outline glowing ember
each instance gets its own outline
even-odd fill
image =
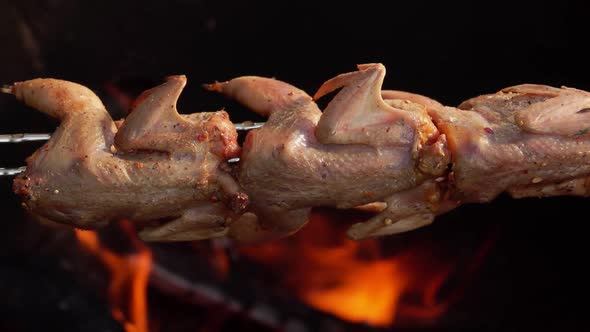
[[[148,325],[146,293],[152,259],[150,250],[136,237],[131,225],[127,222],[123,222],[121,226],[128,235],[136,251],[131,254],[121,255],[102,245],[96,232],[76,230],[76,236],[83,247],[96,255],[111,273],[111,278],[108,295],[113,317],[122,324],[127,332],[141,332],[148,331]]]

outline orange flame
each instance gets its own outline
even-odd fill
[[[365,323],[378,327],[390,327],[397,319],[427,324],[440,317],[459,296],[462,289],[456,290],[444,298],[440,298],[440,290],[456,269],[456,261],[443,259],[427,246],[413,244],[396,255],[384,256],[378,240],[353,241],[346,239],[344,233],[347,225],[338,221],[338,215],[324,211],[312,214],[311,222],[298,233],[281,241],[269,242],[259,245],[238,247],[239,252],[271,268],[285,286],[292,290],[304,302],[316,308],[353,322]],[[137,237],[130,223],[124,221],[121,225],[136,251],[132,254],[123,255],[103,246],[96,232],[76,230],[76,235],[82,246],[97,256],[112,274],[108,294],[113,317],[123,324],[127,332],[139,332],[148,331],[147,298],[147,285],[152,262],[151,252]],[[467,267],[465,280],[475,272],[492,246],[497,234],[493,234],[475,253],[473,260]],[[212,259],[221,279],[226,278],[229,271],[229,261],[223,250],[213,242],[215,251]],[[413,296],[414,304],[407,300],[408,295]]]
[[[369,243],[361,244],[347,240],[342,247],[310,251],[315,248],[309,248],[302,252],[311,261],[313,266],[307,271],[313,275],[300,292],[302,299],[309,304],[321,310],[332,313],[347,320],[357,322],[364,322],[376,326],[390,326],[393,322],[398,300],[407,282],[407,277],[400,268],[396,261],[388,260],[365,261],[358,258],[361,247]]]
[[[316,211],[312,216],[309,224],[293,236],[279,241],[252,246],[246,246],[239,248],[241,253],[287,276],[285,282],[288,287],[296,292],[302,301],[318,309],[335,315],[348,321],[365,323],[378,327],[392,326],[398,315],[425,323],[438,317],[445,312],[452,299],[438,299],[439,291],[454,270],[456,261],[439,260],[430,249],[414,245],[393,256],[384,256],[381,251],[379,241],[374,239],[356,242],[345,238],[344,234],[346,225],[338,220],[340,215],[325,211]],[[422,300],[413,304],[403,300],[409,295]]]
[[[127,332],[143,332],[148,331],[147,300],[146,293],[152,259],[150,250],[137,238],[129,222],[124,222],[120,225],[129,236],[136,251],[134,253],[125,255],[119,254],[102,245],[96,232],[76,229],[75,233],[81,245],[87,250],[97,256],[110,272],[111,276],[111,281],[109,285],[108,295],[113,317],[122,324]]]
[[[296,235],[279,241],[253,246],[242,247],[240,251],[247,256],[280,270],[287,276],[286,284],[297,293],[302,301],[320,310],[331,313],[349,321],[367,323],[371,325],[384,327],[392,325],[399,299],[407,285],[409,275],[403,271],[403,267],[397,260],[385,259],[381,256],[377,241],[365,241],[359,242],[346,239],[341,224],[329,223],[330,220],[319,214],[314,214],[309,224]]]

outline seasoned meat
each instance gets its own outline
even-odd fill
[[[426,107],[407,100],[381,98],[381,86],[386,70],[381,64],[359,65],[359,71],[341,75],[325,83],[316,94],[316,98],[337,88],[344,87],[334,98],[322,113],[311,97],[299,89],[281,81],[259,77],[241,77],[227,82],[210,85],[209,89],[218,91],[235,99],[261,115],[269,116],[267,123],[260,129],[250,132],[246,138],[239,167],[238,181],[251,198],[251,209],[259,218],[258,232],[247,233],[252,240],[287,235],[296,231],[307,222],[310,209],[314,206],[326,206],[349,208],[373,202],[396,200],[400,192],[412,190],[431,178],[442,175],[449,161],[445,146],[445,141],[429,118]],[[423,205],[420,218],[414,218],[411,212],[405,213],[394,212],[395,218],[387,210],[369,222],[394,228],[393,221],[403,220],[408,215],[411,219],[402,223],[419,226],[434,219],[429,201]],[[354,226],[349,234],[356,238],[366,237],[375,232]],[[386,234],[388,230],[379,227],[379,232]],[[418,196],[431,196],[430,191]]]
[[[242,211],[232,211],[225,206],[240,206],[232,203],[246,198],[230,175],[221,168],[227,158],[239,156],[237,133],[225,111],[180,115],[176,109],[176,102],[186,83],[185,76],[173,76],[160,86],[145,92],[138,98],[130,115],[117,127],[99,99],[92,91],[78,84],[54,79],[39,79],[13,84],[12,93],[26,104],[61,121],[60,125],[47,143],[27,159],[27,170],[14,180],[14,191],[22,197],[25,208],[39,218],[83,228],[94,228],[122,218],[128,218],[145,227],[141,234],[147,240],[191,240],[225,235],[231,222]]]
[[[386,68],[380,64],[359,65],[357,71],[336,76],[323,84],[313,97],[288,83],[264,77],[246,76],[205,86],[238,101],[269,120],[262,128],[249,132],[241,149],[237,143],[237,132],[224,111],[181,115],[176,111],[176,102],[186,82],[185,76],[172,76],[163,84],[142,94],[125,120],[115,124],[97,97],[88,89],[73,83],[50,79],[39,79],[15,84],[10,91],[27,104],[60,120],[61,124],[49,142],[27,160],[27,171],[15,179],[13,190],[22,197],[26,209],[39,218],[85,228],[93,228],[121,218],[129,218],[137,223],[145,240],[159,241],[190,240],[229,236],[239,241],[251,242],[288,236],[304,226],[313,207],[378,209],[373,218],[350,226],[348,235],[354,239],[405,232],[431,223],[435,217],[465,203],[491,201],[504,191],[516,197],[567,195],[590,196],[590,93],[576,89],[527,84],[507,88],[497,93],[469,99],[457,107],[446,107],[427,97],[401,91],[381,90]],[[322,112],[314,100],[340,89]],[[227,159],[240,157],[239,165],[230,167]]]
[[[454,198],[463,202],[487,202],[506,190],[515,197],[590,194],[590,131],[590,113],[585,112],[590,106],[590,93],[579,90],[527,84],[511,87],[494,94],[480,96],[463,102],[458,108],[445,107],[434,113],[434,120],[438,128],[446,134],[453,156]],[[585,189],[578,186],[587,182]]]

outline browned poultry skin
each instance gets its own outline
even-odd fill
[[[226,112],[200,113],[180,116],[176,110],[176,101],[186,83],[185,76],[172,76],[163,84],[146,92],[137,100],[132,112],[118,129],[101,102],[93,92],[79,84],[53,79],[38,79],[14,84],[11,92],[26,104],[60,120],[61,124],[46,145],[27,158],[27,170],[14,180],[14,191],[20,195],[27,210],[41,219],[73,225],[82,228],[94,228],[122,218],[128,218],[147,226],[140,234],[147,240],[191,240],[226,235],[230,224],[243,207],[246,196],[239,192],[237,183],[220,168],[224,160],[238,155],[237,134]],[[237,211],[230,211],[223,202],[236,207]],[[145,223],[165,219],[166,223]]]
[[[445,107],[433,113],[434,122],[441,131],[446,134],[453,157],[453,199],[462,202],[487,202],[506,190],[515,197],[567,195],[590,196],[590,137],[588,133],[590,126],[590,114],[585,111],[590,105],[590,94],[584,91],[565,88],[560,89],[541,85],[526,84],[507,88],[495,94],[485,95],[467,100],[457,108]]]
[[[209,88],[235,98],[259,114],[270,116],[262,128],[249,133],[244,144],[239,169],[238,180],[251,199],[251,210],[260,218],[256,231],[239,237],[245,242],[288,235],[296,231],[306,223],[312,206],[327,206],[347,208],[387,199],[401,192],[420,186],[425,180],[441,175],[446,169],[448,158],[445,148],[444,136],[439,136],[424,107],[406,100],[397,99],[385,100],[381,98],[381,84],[386,71],[381,64],[361,65],[359,71],[339,76],[325,83],[316,97],[345,85],[323,113],[306,93],[284,82],[260,77],[241,77],[225,83],[212,84]],[[395,221],[404,219],[405,214],[398,215],[396,219],[383,223],[385,212],[378,220],[379,225],[352,230],[351,236],[357,238],[369,237],[374,232],[387,233],[383,226],[389,227]],[[430,221],[434,216],[425,209],[424,214],[429,214]],[[431,161],[421,163],[422,159]]]

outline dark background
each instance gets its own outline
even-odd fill
[[[199,84],[247,74],[275,77],[292,83],[311,93],[325,80],[339,73],[352,71],[358,63],[381,62],[388,68],[385,87],[424,94],[449,105],[456,105],[467,98],[519,83],[539,83],[557,86],[563,85],[590,90],[590,70],[586,48],[590,34],[588,8],[580,2],[559,1],[549,4],[493,1],[462,4],[449,2],[387,1],[386,5],[370,1],[323,3],[319,1],[115,1],[27,0],[10,2],[0,0],[0,84],[43,76],[66,79],[87,85],[97,93],[117,118],[124,111],[107,89],[110,83],[133,95],[160,82],[164,76],[182,73],[188,75],[189,82],[179,104],[180,111],[187,113],[226,107],[235,121],[255,118],[242,108],[220,97],[202,91]],[[491,330],[565,329],[588,326],[584,293],[587,289],[587,199],[564,198],[512,200],[502,197],[492,203],[463,207],[438,219],[436,224],[411,236],[428,236],[441,245],[465,246],[490,229],[499,229],[499,237],[465,296],[439,324],[450,328],[473,327]],[[0,274],[15,268],[28,269],[27,262],[35,259],[28,223],[10,189],[11,180],[0,179],[0,255]],[[15,102],[10,96],[0,96],[0,133],[52,131],[56,123]],[[39,145],[0,146],[0,166],[17,167]],[[0,311],[15,313],[15,306],[3,302]],[[42,279],[44,269],[31,271]],[[0,284],[2,289],[10,289],[13,285]],[[21,314],[32,308],[20,308]]]

